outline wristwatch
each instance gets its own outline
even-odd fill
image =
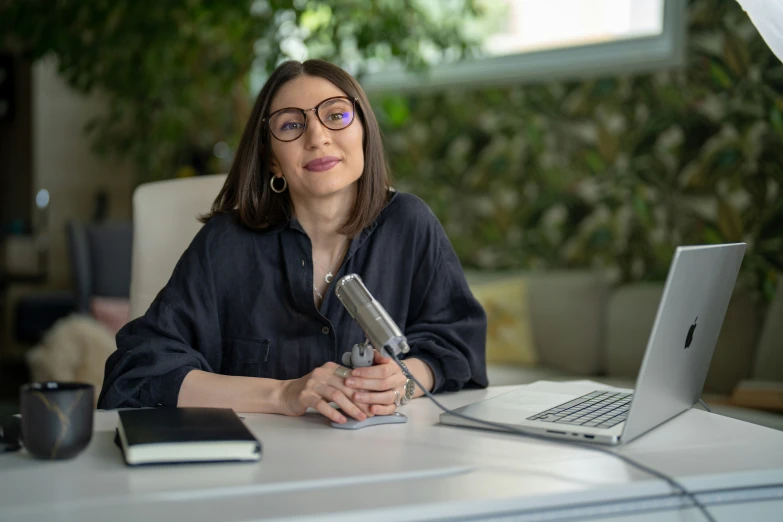
[[[401,400],[401,405],[403,405],[412,399],[414,395],[415,389],[415,384],[412,379],[408,378],[405,383],[403,396]],[[410,373],[407,367],[404,362],[400,361],[400,365],[403,369],[405,374],[409,374]]]

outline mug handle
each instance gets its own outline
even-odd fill
[[[2,424],[0,426],[0,452],[11,452],[21,450],[21,414],[15,414],[3,420]]]

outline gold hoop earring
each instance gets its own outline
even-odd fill
[[[287,189],[287,183],[286,179],[282,176],[279,178],[275,177],[277,176],[272,176],[270,179],[270,186],[272,191],[279,194],[283,192]],[[283,184],[282,188],[278,189],[275,186],[275,181],[276,179],[282,179],[283,183]]]

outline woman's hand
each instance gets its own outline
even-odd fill
[[[379,415],[391,415],[397,408],[395,401],[403,396],[405,383],[407,379],[400,368],[393,359],[383,356],[376,350],[374,356],[374,366],[352,369],[351,376],[345,380],[346,387],[357,390],[352,397],[353,401],[358,405],[368,405],[371,413]]]
[[[282,413],[291,416],[300,416],[304,414],[308,407],[313,407],[323,415],[332,421],[342,424],[347,421],[346,417],[327,403],[331,402],[336,403],[344,413],[358,420],[363,420],[372,415],[369,405],[358,405],[350,398],[355,391],[347,387],[343,378],[339,377],[334,371],[341,367],[334,362],[329,362],[298,379],[284,381],[281,400]]]

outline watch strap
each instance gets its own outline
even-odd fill
[[[413,380],[409,378],[407,378],[401,400],[401,404],[404,404],[411,400],[415,391],[415,384]],[[400,365],[403,369],[405,374],[411,374],[406,364],[402,361],[400,361]]]

